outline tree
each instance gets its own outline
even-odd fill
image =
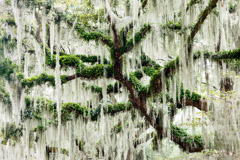
[[[51,124],[57,123],[58,127],[58,147],[46,146],[46,154],[57,152],[73,157],[71,146],[69,150],[61,148],[61,126],[67,121],[81,116],[94,121],[99,120],[101,113],[114,115],[119,112],[137,111],[143,117],[147,124],[153,127],[157,133],[152,142],[156,142],[168,137],[185,151],[190,152],[199,152],[209,147],[199,135],[191,136],[183,129],[173,124],[173,120],[177,109],[187,106],[193,106],[204,112],[211,110],[208,98],[190,90],[195,89],[191,73],[187,78],[182,76],[186,72],[192,72],[199,59],[223,65],[222,60],[239,60],[239,49],[228,51],[220,52],[221,36],[218,43],[215,47],[217,52],[195,52],[194,47],[196,37],[209,15],[217,12],[215,9],[219,0],[210,0],[207,5],[203,2],[191,0],[188,4],[183,3],[181,11],[178,16],[169,14],[169,17],[175,17],[173,21],[166,20],[161,26],[167,35],[176,32],[180,34],[182,49],[179,54],[175,52],[175,57],[162,65],[142,51],[141,55],[137,53],[145,38],[159,26],[152,23],[141,23],[148,11],[164,2],[151,1],[146,0],[130,2],[125,0],[126,14],[121,14],[121,8],[122,3],[116,0],[104,0],[105,8],[96,9],[97,5],[88,0],[81,3],[73,0],[67,1],[54,1],[19,0],[11,5],[16,7],[15,20],[10,14],[3,23],[17,28],[17,39],[18,62],[7,59],[1,60],[2,69],[0,75],[9,81],[15,81],[20,89],[19,94],[24,91],[31,96],[31,88],[40,85],[47,84],[56,88],[56,103],[49,99],[24,96],[25,106],[21,113],[22,124],[28,119],[37,119],[42,122],[33,131],[42,132],[48,128],[43,123],[43,108],[53,113],[54,120]],[[103,100],[107,93],[114,103],[93,108],[91,103],[87,106],[77,103],[62,103],[62,85],[66,84],[79,78],[84,80],[91,81],[103,78],[111,79],[114,84],[109,84],[102,87],[90,84],[91,91],[99,94],[99,101]],[[70,34],[74,31],[78,33],[78,38],[88,42],[95,41],[99,46],[108,48],[108,56],[72,55],[71,44],[64,46],[61,42],[63,38],[62,33],[66,26],[70,29]],[[25,32],[34,37],[41,49],[33,48],[21,37],[22,21],[22,17],[25,9],[34,15],[37,24],[36,28],[26,27]],[[30,74],[26,71],[28,66],[26,59],[22,59],[21,46],[30,54],[35,54],[39,65],[39,70],[44,73],[28,78]],[[128,95],[128,103],[118,103],[114,95],[125,90]],[[204,9],[199,13],[195,22],[189,26],[187,18],[197,17],[192,13],[199,10],[192,8],[198,3]],[[232,90],[232,79],[224,78],[221,82],[221,89],[227,91]],[[4,35],[3,47],[6,53],[6,41],[10,47],[10,39],[9,35]],[[120,120],[113,129],[116,132],[120,132],[124,121]],[[114,156],[104,153],[105,149],[97,149],[97,156]],[[81,152],[85,142],[76,139],[76,144]],[[4,99],[9,104],[11,101],[6,91],[2,91]],[[60,70],[73,68],[75,73],[69,76],[70,71],[65,74]],[[131,146],[128,150],[123,159],[131,159]],[[149,84],[145,86],[142,82],[143,77],[150,77]],[[127,63],[132,63],[131,72],[123,65]],[[206,83],[209,88],[209,76],[206,70]],[[47,69],[55,69],[55,76],[49,73]],[[128,59],[126,55],[131,52],[136,55]],[[164,108],[152,106],[162,103]],[[187,84],[192,84],[192,86],[183,86]],[[131,16],[130,9],[134,10]],[[40,62],[44,62],[43,67]],[[55,32],[56,36],[51,34]],[[136,145],[142,142],[136,142]],[[68,50],[65,46],[69,46]]]

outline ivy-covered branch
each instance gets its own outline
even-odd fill
[[[193,27],[193,28],[188,38],[187,39],[188,45],[189,43],[188,50],[190,55],[191,48],[192,50],[193,40],[198,31],[200,30],[201,26],[207,17],[216,6],[218,1],[219,0],[210,0],[209,4],[208,5],[204,10],[205,11],[202,11],[198,17],[198,19],[194,26]]]

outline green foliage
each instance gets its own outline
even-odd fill
[[[133,73],[136,78],[141,79],[143,76],[142,72],[140,71],[136,71]]]
[[[167,21],[167,23],[161,26],[164,27],[162,28],[173,30],[177,30],[177,31],[182,29],[181,23],[179,22]]]
[[[115,132],[116,134],[122,131],[122,125],[123,124],[119,123],[115,125],[114,126],[112,130],[112,132]]]
[[[36,132],[40,132],[41,133],[47,130],[47,126],[46,126],[42,124],[40,126],[39,124],[36,128],[35,127],[33,131]]]
[[[10,26],[15,26],[16,25],[14,17],[10,16],[6,19],[6,23]]]
[[[62,110],[61,117],[63,122],[65,122],[69,120],[71,120],[71,113],[75,113],[74,114],[76,118],[80,116],[81,115],[87,115],[88,113],[88,109],[87,107],[80,104],[74,103],[64,103],[62,106]]]
[[[137,91],[141,93],[147,93],[148,92],[148,88],[142,84],[138,78],[136,77],[135,76],[133,73],[130,73],[130,79],[129,80],[133,83],[134,87],[136,90]]]
[[[201,54],[202,54],[204,58],[210,58],[214,60],[229,59],[240,59],[240,48],[238,49],[237,49],[226,51],[217,52],[217,53],[206,51],[202,51],[204,52],[197,51],[194,55],[194,59],[196,59],[200,58]]]
[[[1,101],[9,107],[13,106],[12,105],[10,98],[10,97],[9,93],[7,93],[3,86],[0,84],[0,101]]]
[[[45,15],[46,13],[47,15],[50,11],[54,3],[54,0],[42,1],[44,0],[24,0],[24,5],[25,3],[26,7],[31,8],[38,8],[45,7],[46,9]]]
[[[90,109],[85,106],[80,104],[81,103],[63,103],[62,105],[61,116],[62,122],[65,122],[71,120],[71,115],[73,115],[76,119],[80,116],[87,118],[89,114],[91,119],[92,120],[97,120],[98,116],[100,116],[101,111],[101,107],[99,106],[93,109]],[[42,119],[40,115],[42,111],[44,108],[52,113],[53,113],[53,119],[56,120],[58,116],[56,103],[55,103],[50,100],[43,98],[41,98],[37,99],[37,104],[36,109],[34,109],[33,102],[29,97],[26,97],[25,101],[26,105],[26,109],[22,115],[22,121],[26,120],[27,119],[31,119],[36,118],[34,119],[42,120]],[[123,111],[128,110],[132,107],[130,103],[115,103],[117,104],[109,105],[108,105],[102,108],[105,114],[115,114],[115,113]]]
[[[132,107],[131,103],[115,103],[117,104],[109,105],[105,108],[104,109],[104,113],[114,114],[115,113],[122,111],[128,110]]]
[[[0,72],[0,77],[3,77],[8,80],[12,80],[12,77],[11,76],[14,72],[17,67],[10,59],[5,58],[1,58],[0,61],[0,69],[1,67]]]
[[[15,123],[7,123],[5,127],[3,128],[2,128],[1,132],[3,137],[2,144],[6,145],[9,139],[13,140],[14,141],[18,141],[23,134],[22,130],[24,129],[21,127],[17,128],[19,127],[16,127]]]
[[[152,76],[156,71],[157,70],[152,67],[148,66],[147,67],[143,67],[143,69],[144,73],[148,76]]]
[[[22,86],[25,87],[31,88],[35,86],[36,85],[41,85],[47,83],[45,82],[49,82],[50,85],[55,86],[55,80],[54,76],[46,74],[47,73],[43,73],[38,76],[35,76],[28,79],[24,79],[20,82],[22,82]]]
[[[236,12],[237,4],[230,1],[229,4],[229,13],[235,13]]]
[[[158,63],[152,60],[151,59],[151,58],[144,54],[142,55],[141,56],[141,60],[142,66],[147,67],[152,67],[157,70],[158,69],[161,67],[159,64],[156,64]]]

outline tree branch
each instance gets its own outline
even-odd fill
[[[123,55],[123,54],[132,50],[134,46],[141,42],[141,41],[151,29],[151,26],[148,24],[146,24],[142,27],[144,28],[141,28],[139,32],[137,32],[134,36],[134,38],[130,39],[125,46],[121,47],[121,55]]]

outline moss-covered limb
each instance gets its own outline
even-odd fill
[[[7,123],[5,127],[1,129],[1,134],[3,137],[3,139],[1,143],[5,145],[6,145],[9,139],[16,141],[18,141],[23,134],[22,130],[24,129],[22,127],[18,127],[14,124],[16,123]]]
[[[202,96],[194,92],[192,92],[188,90],[184,90],[183,86],[181,86],[180,100],[178,100],[178,94],[176,95],[177,97],[177,108],[182,108],[182,107],[187,105],[188,106],[192,106],[198,108],[200,110],[207,112],[208,110],[207,101],[203,98],[202,97]]]
[[[172,136],[171,139],[176,143],[184,150],[190,152],[199,152],[203,150],[204,148],[203,139],[202,141],[201,136],[196,135],[194,136],[188,135],[185,130],[179,127],[172,125],[171,126],[171,132]]]
[[[70,76],[64,75],[61,76],[62,83],[65,83],[72,80],[80,77],[82,78],[91,79],[95,79],[100,78],[105,76],[105,77],[109,78],[113,77],[113,70],[112,65],[107,65],[97,64],[97,65],[90,67],[85,67],[81,69],[77,69],[77,73],[73,75]]]
[[[27,119],[35,119],[40,120],[43,118],[39,118],[41,114],[41,112],[45,109],[53,113],[53,117],[55,120],[58,116],[57,115],[57,107],[56,103],[50,100],[43,98],[39,98],[36,103],[36,107],[34,109],[34,101],[28,97],[26,97],[25,100],[26,104],[26,108],[25,109],[22,113],[22,121],[26,120]],[[100,115],[101,110],[101,106],[95,107],[97,108],[91,109],[88,108],[84,105],[79,104],[81,103],[63,103],[62,105],[62,109],[61,114],[62,122],[65,122],[71,120],[71,116],[72,114],[77,118],[81,116],[85,117],[86,119],[89,115],[91,120],[97,120]],[[113,115],[119,112],[130,110],[132,108],[131,103],[117,103],[115,104],[110,104],[106,106],[102,106],[105,114],[109,114]]]
[[[221,51],[216,53],[207,51],[202,52],[202,53],[199,51],[195,53],[193,58],[196,59],[197,59],[201,57],[201,54],[203,54],[203,57],[207,59],[208,58],[214,60],[220,60],[224,59],[228,60],[226,59],[231,60],[240,59],[240,49],[233,49],[235,50],[225,51]]]
[[[198,31],[200,30],[201,26],[207,17],[216,6],[218,1],[220,0],[210,0],[208,6],[199,14],[197,22],[195,23],[190,34],[187,39],[188,44],[189,44],[188,48],[189,54],[190,54],[192,47],[193,40]]]
[[[120,49],[121,55],[122,55],[127,52],[128,52],[133,49],[133,47],[141,42],[141,41],[151,29],[151,26],[148,24],[144,24],[144,25],[140,30],[140,31],[135,34],[133,38],[132,38],[128,41],[127,41],[126,45],[122,46]]]
[[[39,76],[35,76],[28,79],[25,78],[21,80],[22,86],[25,87],[31,88],[35,86],[36,85],[41,85],[47,83],[48,81],[50,85],[55,86],[55,77],[53,75],[49,75],[45,73],[40,74]]]
[[[17,68],[17,65],[13,63],[10,59],[0,57],[0,77],[2,77],[8,80],[11,80],[12,78],[11,76]]]
[[[156,71],[151,78],[150,83],[149,89],[150,93],[149,91],[150,94],[146,96],[151,96],[151,94],[156,94],[160,92],[161,92],[162,88],[162,74],[165,74],[166,79],[167,78],[174,74],[176,71],[176,70],[179,66],[179,61],[178,56],[177,58],[169,62],[161,69],[161,68]]]
[[[77,69],[77,74],[71,75],[72,76],[62,75],[60,76],[61,82],[62,84],[67,83],[67,82],[80,77],[82,78],[93,79],[101,78],[101,77],[105,76],[109,78],[113,76],[113,74],[112,65],[103,65],[99,64],[92,67],[84,67]],[[38,76],[35,76],[28,79],[22,77],[19,79],[24,87],[32,88],[33,87],[36,85],[40,85],[44,84],[48,82],[51,86],[55,86],[55,77],[52,75],[48,75],[47,73],[43,73]]]
[[[87,41],[93,40],[97,42],[101,41],[102,43],[106,45],[110,48],[114,47],[113,46],[113,41],[110,36],[104,35],[104,33],[100,31],[95,30],[93,31],[86,31],[86,29],[79,23],[77,23],[75,27],[75,29],[77,32],[79,36],[79,38],[80,38]],[[72,27],[74,22],[74,20],[72,19],[67,19],[66,21],[68,25]]]
[[[60,63],[61,67],[76,67],[81,65],[79,65],[80,61],[81,61],[85,63],[89,63],[93,65],[93,64],[97,63],[100,64],[101,62],[101,58],[100,56],[92,55],[67,55],[66,53],[62,52],[60,52]],[[46,54],[45,59],[46,57],[46,63],[49,67],[54,68],[55,68],[56,64],[56,52],[54,49],[53,54],[51,57],[51,53],[50,49],[47,48],[46,50]],[[105,58],[103,58],[103,64],[110,64],[110,61]]]
[[[189,8],[196,4],[200,2],[202,0],[189,0],[191,1],[187,4],[186,13],[189,9]]]

